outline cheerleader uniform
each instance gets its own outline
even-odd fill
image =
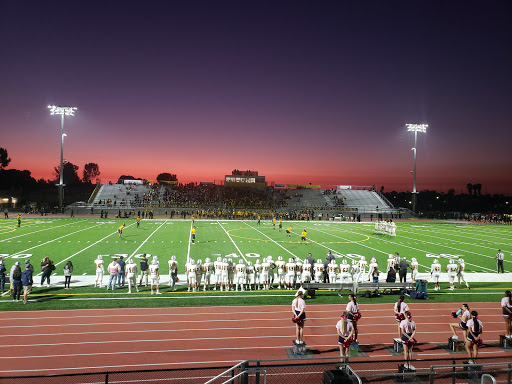
[[[414,321],[412,320],[406,319],[401,321],[400,326],[400,327],[406,335],[402,335],[402,341],[406,342],[413,333],[416,329],[416,325]]]
[[[510,304],[509,297],[507,296],[502,298],[501,303],[502,310],[503,316],[504,318],[508,318],[510,313],[512,312],[512,305]],[[507,309],[508,307],[508,311]]]
[[[475,332],[474,327],[474,319],[472,318],[468,320],[466,324],[468,328],[468,330],[471,330],[471,332],[468,332],[467,335],[467,340],[471,342],[472,342],[475,336],[477,339],[481,333],[483,330],[483,326],[481,321],[479,320],[477,320],[477,321],[479,325],[479,332],[477,333]]]
[[[395,303],[395,304],[394,308],[396,312],[405,316],[405,312],[409,310],[408,304],[404,302],[399,303],[401,304],[400,310],[398,310],[398,303]],[[399,317],[395,320],[399,323],[401,323],[402,319],[401,321]]]
[[[338,338],[338,345],[342,345],[353,330],[353,326],[351,322],[347,320],[346,329],[346,330],[343,334],[342,329],[342,320],[339,320],[336,325],[336,329],[339,331]],[[339,336],[339,334],[341,334],[344,336]]]
[[[465,310],[462,315],[461,318],[461,322],[460,320],[459,326],[461,329],[466,331],[468,329],[467,322],[469,318],[470,320],[470,312],[467,310]]]
[[[301,298],[297,297],[292,302],[292,311],[297,315],[303,311],[301,317],[300,315],[299,320],[306,321],[306,315],[305,311],[306,307],[305,301]]]
[[[353,313],[355,313],[359,312],[359,305],[353,303],[355,302],[351,301],[347,304],[346,310],[348,313],[347,318],[349,321],[350,322],[354,321],[354,317]]]

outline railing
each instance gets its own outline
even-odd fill
[[[96,185],[96,186],[88,200],[88,203],[91,204],[93,203],[94,199],[98,193],[100,188],[101,188],[101,184],[99,181]]]

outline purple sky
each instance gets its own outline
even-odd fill
[[[484,193],[512,193],[512,74],[512,3],[508,1],[276,1],[0,1],[0,146],[7,149],[12,160],[10,168],[30,170],[35,178],[49,178],[60,159],[60,119],[47,111],[48,104],[78,106],[77,116],[65,120],[65,159],[83,168],[87,162],[99,163],[102,179],[115,179],[123,173],[153,180],[159,172],[176,173],[181,181],[220,181],[235,168],[257,170],[275,183],[351,184],[385,186],[385,191],[412,189],[413,135],[405,131],[405,122],[429,123],[429,131],[418,138],[418,189],[466,191],[466,183],[482,183]]]

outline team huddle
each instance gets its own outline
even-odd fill
[[[387,221],[383,220],[377,220],[375,223],[375,233],[384,234],[395,237],[396,235],[396,224],[391,220]]]

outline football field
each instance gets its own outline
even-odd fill
[[[315,259],[324,259],[329,250],[336,255],[339,264],[344,257],[349,262],[364,255],[368,261],[372,255],[376,257],[381,272],[385,272],[388,255],[398,252],[409,261],[414,257],[418,260],[420,274],[430,272],[430,266],[434,258],[438,258],[444,271],[449,259],[464,258],[467,272],[496,273],[496,262],[494,258],[499,248],[505,253],[505,270],[510,271],[510,256],[512,249],[512,226],[457,223],[397,222],[396,237],[376,233],[372,222],[351,223],[347,222],[283,221],[283,231],[269,221],[262,221],[259,226],[256,221],[196,220],[196,242],[191,241],[192,220],[142,219],[139,229],[135,219],[34,218],[23,218],[21,227],[17,228],[16,220],[0,220],[0,254],[4,257],[7,271],[15,261],[30,259],[37,273],[42,257],[49,256],[56,265],[55,274],[62,275],[65,263],[70,259],[74,266],[74,275],[95,276],[94,258],[102,254],[106,266],[112,257],[140,258],[143,253],[159,258],[162,276],[168,274],[167,262],[174,254],[179,262],[179,272],[183,274],[185,263],[189,258],[214,261],[218,257],[255,262],[259,258],[272,256],[275,261],[279,255],[286,261],[291,257],[305,259],[310,251]],[[307,244],[300,243],[302,230],[307,230]],[[120,238],[117,230],[123,222],[127,225]],[[292,225],[291,235],[287,236],[285,229]]]

